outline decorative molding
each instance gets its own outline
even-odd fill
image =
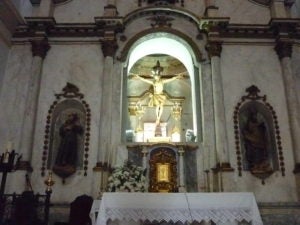
[[[38,56],[42,58],[43,59],[45,58],[47,53],[50,48],[47,37],[42,39],[35,39],[31,40],[32,52],[33,57]]]
[[[138,0],[138,6],[142,6],[142,2],[146,2],[146,4],[151,5],[158,6],[162,6],[175,5],[176,3],[180,3],[181,6],[184,7],[184,0]]]
[[[159,17],[161,18],[165,17],[174,19],[179,18],[184,18],[196,27],[200,27],[200,32],[203,32],[207,34],[210,40],[217,38],[225,42],[228,39],[242,39],[244,38],[257,40],[261,39],[262,40],[269,39],[270,43],[277,39],[279,34],[281,38],[288,37],[295,40],[300,39],[300,19],[272,19],[269,24],[264,25],[244,24],[229,24],[229,18],[199,18],[195,15],[189,13],[184,10],[180,10],[176,8],[172,9],[171,11],[169,7],[149,8],[136,10],[124,17],[95,17],[95,23],[57,24],[53,18],[49,17],[25,17],[26,24],[20,24],[15,31],[13,35],[14,41],[17,41],[19,37],[21,42],[25,40],[22,38],[31,38],[39,35],[43,37],[47,36],[48,38],[71,37],[95,37],[101,40],[105,38],[107,31],[111,31],[115,35],[118,33],[122,33],[128,24],[132,21],[142,17],[157,17],[156,21],[159,22]],[[173,33],[178,31],[169,28]]]
[[[161,6],[159,7],[149,7],[136,10],[132,12],[125,16],[123,20],[124,22],[124,26],[126,26],[133,21],[140,18],[146,17],[157,16],[157,15],[162,16],[167,16],[175,18],[182,18],[188,21],[192,24],[198,28],[199,24],[199,16],[181,8],[178,8],[174,6]]]
[[[265,6],[269,6],[272,0],[251,0],[249,1],[254,2],[261,5]]]
[[[64,4],[73,0],[52,0],[53,4],[58,5]]]
[[[167,33],[178,36],[179,37],[186,41],[191,47],[193,51],[198,62],[200,62],[204,61],[204,60],[203,56],[195,42],[187,35],[186,34],[170,28],[166,27],[162,27],[158,28],[154,28],[156,29],[151,28],[143,31],[137,34],[128,41],[123,48],[119,57],[118,58],[119,60],[124,61],[126,60],[129,49],[133,46],[136,41],[140,39],[140,38],[152,33],[161,32]]]
[[[88,103],[84,100],[83,101],[84,96],[81,92],[80,94],[78,87],[70,83],[67,83],[60,94],[55,94],[56,100],[53,102],[48,111],[47,119],[46,120],[44,145],[43,147],[42,160],[41,175],[45,177],[45,172],[47,168],[47,162],[49,153],[51,129],[51,122],[53,118],[53,113],[56,107],[59,103],[64,101],[66,99],[75,99],[79,101],[83,106],[86,112],[85,129],[84,133],[85,137],[84,139],[83,164],[84,176],[87,176],[89,151],[90,133],[91,127],[90,129],[91,123],[91,111]]]
[[[174,18],[168,16],[162,15],[157,15],[155,16],[149,17],[147,20],[153,21],[153,23],[151,23],[151,27],[153,28],[160,27],[171,27],[173,23],[169,22],[174,20]]]
[[[241,146],[240,139],[241,141],[240,132],[239,115],[241,107],[246,103],[254,101],[256,101],[262,104],[267,108],[271,115],[274,127],[275,140],[277,148],[277,156],[279,163],[279,167],[283,176],[285,176],[285,167],[283,153],[283,149],[281,145],[281,138],[280,134],[279,125],[276,113],[273,107],[267,102],[267,98],[266,95],[261,96],[259,93],[260,91],[254,84],[246,89],[247,95],[241,97],[241,99],[237,104],[235,108],[233,118],[234,124],[234,128],[235,140],[237,160],[238,172],[239,176],[242,176],[242,155]],[[257,174],[252,174],[262,179],[262,183],[264,184],[264,179],[270,175],[270,173],[265,173],[267,174],[261,174],[261,177]]]
[[[39,6],[41,1],[42,0],[30,0],[31,4],[34,6]]]
[[[254,2],[261,5],[266,6],[270,6],[270,5],[272,2],[272,0],[250,0],[248,1]],[[284,2],[285,6],[290,7],[295,3],[295,0],[284,0]]]
[[[25,17],[25,21],[28,27],[32,34],[34,34],[35,37],[44,37],[48,34],[49,30],[56,26],[56,22],[54,18],[52,17]]]

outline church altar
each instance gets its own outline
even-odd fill
[[[101,201],[97,201],[100,205],[96,225],[106,225],[108,221],[123,221],[118,224],[133,222],[140,224],[140,221],[145,221],[147,220],[151,222],[158,221],[190,223],[194,221],[200,222],[203,221],[212,221],[217,224],[237,224],[238,222],[245,221],[255,225],[263,225],[263,223],[253,193],[135,193],[115,192],[113,193],[104,193]],[[92,212],[90,214],[96,214]]]

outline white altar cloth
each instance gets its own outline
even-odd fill
[[[134,221],[136,222],[148,220],[151,222],[155,221],[178,222],[183,222],[181,223],[196,221],[200,222],[203,221],[212,221],[217,224],[232,222],[233,223],[244,221],[251,222],[252,225],[263,225],[254,195],[251,193],[134,193],[116,192],[114,193],[104,193],[102,199],[96,223],[96,225],[106,225],[108,220],[129,221]]]

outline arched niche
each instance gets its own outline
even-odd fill
[[[66,178],[75,173],[76,169],[84,170],[84,175],[87,176],[90,128],[91,112],[89,106],[83,98],[83,94],[80,93],[78,88],[72,84],[68,83],[63,89],[63,93],[56,94],[56,99],[50,107],[48,113],[46,121],[44,146],[43,150],[41,174],[44,177],[46,169],[52,170],[64,180]],[[62,158],[66,155],[61,155],[61,149],[66,147],[62,145],[70,146],[70,140],[72,143],[72,148],[76,148],[75,152],[70,155],[73,159],[72,166],[68,166],[71,162],[61,163],[63,164],[58,163],[58,158]],[[71,136],[66,133],[73,131]]]
[[[164,94],[167,100],[164,109],[165,114],[162,123],[172,126],[174,128],[161,128],[170,131],[167,135],[169,140],[165,139],[162,141],[173,142],[174,129],[179,128],[180,132],[180,138],[179,142],[189,141],[194,142],[201,140],[200,127],[201,110],[200,109],[199,72],[198,65],[193,48],[182,38],[174,34],[165,32],[148,33],[135,40],[135,42],[129,41],[131,47],[125,46],[128,50],[127,57],[124,64],[123,77],[123,109],[127,109],[123,111],[123,140],[127,142],[147,142],[150,140],[145,137],[145,133],[142,139],[136,139],[137,130],[144,129],[145,124],[140,128],[140,119],[144,122],[154,123],[154,118],[151,118],[150,114],[155,115],[155,109],[148,108],[147,101],[149,102],[148,96],[151,95],[151,85],[133,79],[134,74],[142,75],[147,79],[151,80],[151,66],[154,67],[158,60],[164,69],[170,65],[166,63],[164,59],[169,59],[173,62],[180,64],[183,69],[182,73],[185,79],[173,81],[164,86]],[[173,124],[169,123],[172,118],[175,104],[180,106],[182,111],[183,119],[180,127],[176,127],[176,118],[173,122]],[[141,65],[148,64],[148,72],[142,69],[146,66],[140,66],[142,72],[137,71],[137,66],[141,61],[148,62]],[[167,79],[179,74],[167,72],[160,77]],[[142,112],[142,118],[137,112],[137,105],[141,106]],[[148,63],[153,60],[152,65]],[[154,141],[160,142],[160,139]]]
[[[267,97],[258,95],[260,91],[256,86],[252,85],[246,89],[247,95],[243,96],[235,108],[234,115],[234,127],[235,131],[237,162],[239,174],[241,177],[243,171],[249,171],[253,175],[261,179],[264,185],[264,180],[277,170],[281,170],[283,177],[285,174],[285,170],[284,159],[282,150],[280,133],[276,113],[274,109],[267,101]]]

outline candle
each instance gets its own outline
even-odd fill
[[[4,158],[3,162],[6,163],[8,163],[9,159],[9,152],[7,149],[6,152],[4,154]]]
[[[13,149],[13,143],[10,141],[8,141],[6,145],[6,151],[9,152]]]

